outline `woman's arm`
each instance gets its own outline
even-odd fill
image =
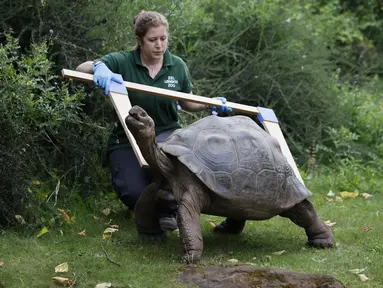
[[[92,67],[93,61],[87,61],[83,63],[78,66],[77,65],[76,71],[82,72],[85,73],[93,74],[93,70]]]
[[[209,105],[205,104],[203,104],[187,101],[179,101],[179,103],[182,108],[183,109],[190,112],[196,112],[205,111],[208,109]]]

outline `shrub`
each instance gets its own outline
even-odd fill
[[[68,93],[68,87],[60,82],[59,77],[51,73],[53,63],[47,58],[48,43],[32,44],[30,54],[20,56],[19,51],[18,41],[7,34],[7,43],[0,46],[0,123],[2,134],[0,140],[0,160],[1,166],[0,207],[2,218],[1,225],[12,222],[14,214],[22,212],[27,200],[33,200],[35,195],[28,192],[27,186],[33,178],[45,181],[53,187],[58,180],[70,187],[81,185],[88,187],[84,193],[96,194],[102,192],[97,190],[108,189],[108,178],[101,167],[101,156],[108,130],[103,118],[99,119],[93,118],[84,112],[84,105],[89,100],[85,93],[79,92],[72,95]]]

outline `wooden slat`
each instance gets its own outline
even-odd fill
[[[215,106],[221,106],[223,103],[219,100],[197,95],[164,89],[136,83],[124,81],[124,85],[128,90],[141,92],[150,94],[174,99],[187,101],[210,105]],[[91,74],[70,70],[64,69],[63,68],[62,73],[65,78],[70,78],[75,80],[79,80],[85,82],[93,82],[93,75]],[[253,106],[245,105],[232,102],[226,102],[225,106],[226,105],[234,110],[234,111],[251,114],[258,114],[259,112],[257,108]]]
[[[138,161],[141,167],[148,168],[150,167],[144,158],[138,146],[134,137],[129,130],[125,122],[125,118],[129,115],[129,110],[132,108],[131,103],[129,99],[130,98],[125,95],[127,94],[122,94],[114,92],[110,92],[109,96],[110,96],[113,105],[115,109],[121,124],[123,128],[134,151]]]
[[[304,183],[302,178],[297,167],[293,157],[285,139],[278,123],[274,122],[267,121],[263,121],[262,123],[266,131],[271,135],[276,138],[280,145],[283,154],[292,168],[297,178],[303,183]]]

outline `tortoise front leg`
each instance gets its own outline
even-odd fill
[[[157,237],[164,234],[160,226],[156,208],[156,193],[158,189],[158,184],[152,183],[147,187],[139,198],[135,206],[134,213],[135,213],[136,225],[137,230],[140,236],[145,237],[143,238]]]
[[[184,255],[182,258],[181,262],[186,264],[198,262],[201,258],[203,249],[203,240],[202,233],[200,225],[200,213],[201,209],[195,201],[194,202],[190,193],[185,193],[182,198],[178,208],[178,226],[180,231],[180,235],[183,242],[184,248]]]

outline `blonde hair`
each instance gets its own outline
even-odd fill
[[[134,30],[135,34],[138,38],[140,38],[144,37],[149,29],[153,27],[158,27],[162,25],[169,29],[169,25],[167,20],[164,15],[154,11],[146,11],[142,10],[138,15],[136,15],[133,21]]]

